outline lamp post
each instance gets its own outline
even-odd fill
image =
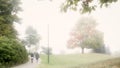
[[[48,65],[50,61],[50,59],[49,48],[49,23],[48,25]]]

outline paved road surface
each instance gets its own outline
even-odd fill
[[[39,63],[34,60],[34,62],[32,64],[30,61],[24,64],[14,67],[11,68],[38,68]]]

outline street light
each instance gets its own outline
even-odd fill
[[[50,60],[49,48],[49,23],[48,25],[48,65]]]

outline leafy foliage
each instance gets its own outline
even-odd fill
[[[4,66],[8,66],[20,64],[24,62],[26,62],[27,58],[28,59],[26,50],[18,40],[17,36],[17,32],[14,28],[13,24],[16,22],[19,22],[19,19],[17,15],[18,11],[22,9],[19,7],[20,1],[18,0],[0,0],[0,68],[7,68],[3,66],[6,65]]]
[[[10,68],[6,66],[3,66],[0,62],[0,68]]]
[[[95,20],[94,20],[90,18],[82,18],[76,25],[76,26],[74,30],[71,34],[71,38],[68,42],[68,47],[74,47],[72,48],[77,47],[79,47],[80,46],[84,52],[84,48],[94,48],[92,49],[97,48],[103,45],[104,43],[103,39],[103,35],[102,32],[101,32],[96,29],[96,25],[97,25]]]
[[[20,42],[14,39],[10,39],[6,37],[0,37],[0,63],[3,65],[8,66],[20,64],[26,62],[28,58],[28,56],[24,47],[24,45],[23,47],[21,43],[18,43]]]
[[[62,5],[62,10],[66,12],[69,8],[70,9],[77,11],[75,10],[78,10],[82,13],[90,12],[94,10],[96,10],[97,7],[101,7],[106,6],[106,7],[110,4],[117,1],[118,0],[66,0]]]
[[[16,37],[17,33],[15,29],[14,29],[12,24],[8,24],[3,22],[0,22],[0,36],[5,36],[11,38],[18,38]]]
[[[37,45],[38,41],[39,43],[40,38],[36,30],[35,29],[34,30],[31,26],[27,28],[26,33],[27,36],[26,37],[24,41],[23,39],[23,43],[26,45],[30,47],[32,45]]]
[[[0,21],[4,22],[5,23],[11,23],[19,21],[18,20],[17,14],[19,10],[21,10],[20,6],[19,8],[20,1],[18,0],[0,0]]]
[[[106,47],[104,46],[100,46],[99,48],[95,48],[92,50],[96,53],[100,53],[107,54],[106,49]]]
[[[18,22],[19,20],[19,18],[17,16],[18,11],[21,10],[19,6],[20,2],[19,0],[0,0],[0,36],[6,36],[10,38],[18,38],[16,37],[17,33],[16,31],[13,27],[13,23],[15,22]]]
[[[53,54],[52,53],[52,48],[44,47],[42,47],[42,52],[46,54],[47,55]]]

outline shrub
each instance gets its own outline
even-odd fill
[[[11,66],[20,64],[26,62],[28,59],[28,55],[26,50],[24,46],[22,46],[22,45],[19,41],[15,39],[11,39],[4,37],[0,37],[0,63],[5,66]]]
[[[100,46],[99,48],[95,48],[92,50],[96,53],[99,53],[106,54],[106,47],[105,46]]]
[[[4,66],[3,66],[0,62],[0,68],[8,68]]]

